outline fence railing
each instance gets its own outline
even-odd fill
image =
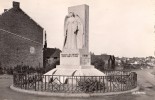
[[[29,90],[42,91],[50,92],[69,93],[97,93],[114,92],[125,91],[130,90],[136,87],[137,87],[137,75],[135,72],[131,72],[127,74],[114,75],[100,76],[71,76],[45,75],[32,74],[14,73],[13,78],[13,85],[18,88]]]
[[[132,72],[128,70],[106,70],[102,72],[105,73],[107,75],[128,75]]]

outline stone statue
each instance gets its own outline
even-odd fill
[[[69,15],[68,14],[65,18],[64,25],[64,38],[65,36],[63,48],[66,49],[80,49],[84,48],[85,45],[83,29],[83,25],[81,21],[80,17],[72,12],[70,12]]]

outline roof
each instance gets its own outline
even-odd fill
[[[114,58],[114,56],[112,55],[107,55],[101,54],[103,55],[94,55],[100,58],[105,61],[106,60],[108,60]]]
[[[55,52],[55,48],[44,48],[44,57],[46,58],[50,58],[53,53]]]
[[[55,57],[59,58],[60,56],[60,52],[62,51],[58,49],[57,48],[53,54],[52,54],[50,58],[54,58]]]
[[[56,48],[44,48],[44,56],[45,58],[49,58],[53,57],[51,58],[55,57],[59,57],[59,55],[61,51],[60,49]]]
[[[2,17],[6,14],[14,10],[19,10],[20,11],[25,15],[31,20],[33,21],[31,22],[33,22],[38,26],[43,29],[43,27],[42,27],[35,21],[27,14],[21,9],[19,5],[21,4],[18,2],[13,1],[13,7],[7,10],[5,8],[4,11],[0,16],[1,17]]]

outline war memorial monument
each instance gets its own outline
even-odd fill
[[[62,52],[60,54],[60,65],[58,65],[53,69],[48,72],[42,74],[22,73],[14,73],[13,78],[13,84],[11,88],[17,91],[29,93],[42,95],[61,96],[81,97],[100,96],[104,95],[107,93],[116,94],[130,92],[134,90],[137,86],[137,75],[135,72],[125,71],[121,70],[121,71],[112,70],[114,71],[106,71],[102,72],[97,69],[92,65],[91,64],[91,56],[89,52],[89,6],[87,5],[79,5],[77,6],[69,7],[68,10],[68,15],[66,15],[64,22],[64,39]]]

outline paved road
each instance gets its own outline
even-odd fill
[[[144,69],[146,70],[142,70],[136,71],[138,75],[138,83],[141,88],[140,87],[140,91],[147,93],[144,95],[139,96],[137,99],[138,100],[155,100],[155,75],[153,75],[150,73],[154,70],[152,69]]]
[[[152,73],[151,75],[152,69],[144,69],[146,70],[142,70],[136,71],[138,75],[138,80],[139,84],[143,86],[144,87],[151,87],[155,86],[155,77]]]
[[[12,77],[7,75],[5,76],[0,76],[0,96],[0,100],[155,100],[155,77],[151,74],[150,73],[151,70],[139,70],[141,71],[136,71],[138,74],[138,84],[141,86],[139,94],[132,94],[132,93],[116,95],[111,96],[97,97],[93,97],[85,99],[72,98],[62,98],[52,97],[42,96],[26,94],[22,93],[16,92],[10,89],[9,87],[12,83]],[[2,78],[1,77],[8,77],[8,79]]]

